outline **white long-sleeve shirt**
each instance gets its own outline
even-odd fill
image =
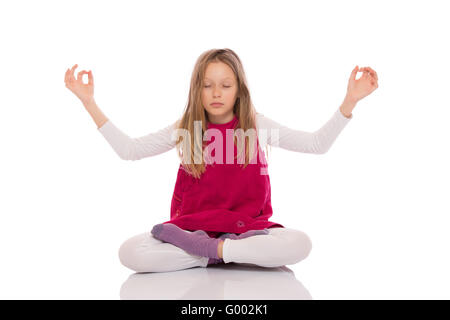
[[[259,132],[264,131],[266,138],[259,141],[262,148],[264,148],[266,144],[297,152],[320,154],[327,152],[339,134],[347,124],[353,117],[352,113],[349,118],[343,115],[341,111],[337,109],[329,120],[319,129],[313,132],[308,132],[289,128],[276,122],[260,113],[256,113],[256,128]],[[172,139],[172,135],[179,120],[159,130],[137,138],[131,138],[114,125],[110,120],[109,120],[98,129],[121,159],[134,161],[153,156],[166,152],[175,147],[176,143],[176,139]]]

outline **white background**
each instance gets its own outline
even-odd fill
[[[136,137],[164,128],[180,117],[186,104],[191,74],[195,61],[202,52],[214,48],[232,48],[242,60],[257,111],[291,128],[308,131],[319,129],[339,107],[345,95],[351,70],[356,66],[371,66],[378,74],[379,88],[358,103],[351,120],[325,155],[313,155],[272,148],[268,160],[272,191],[273,221],[305,232],[312,238],[313,250],[307,259],[289,267],[314,299],[450,299],[449,214],[449,80],[448,13],[445,1],[173,1],[12,1],[0,3],[0,22],[2,49],[0,55],[0,137],[1,141],[0,196],[0,299],[119,299],[120,286],[133,271],[120,264],[117,251],[122,242],[134,235],[151,230],[153,225],[169,219],[170,203],[179,163],[175,150],[135,162],[121,160],[103,137],[77,97],[64,86],[64,72],[76,63],[80,66],[74,71],[93,70],[96,102],[109,119],[129,136]]]

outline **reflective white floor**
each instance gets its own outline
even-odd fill
[[[375,239],[377,228],[373,227],[364,235],[353,230],[327,230],[328,238],[316,236],[312,230],[313,249],[308,257],[297,264],[274,268],[268,268],[233,263],[194,268],[164,273],[136,273],[120,264],[117,253],[120,242],[114,243],[113,237],[98,235],[94,243],[95,234],[84,234],[85,238],[73,234],[69,236],[55,235],[59,241],[43,241],[37,238],[39,232],[26,234],[2,244],[0,283],[0,299],[215,299],[314,299],[450,299],[449,253],[443,249],[448,246],[448,236],[441,231],[422,239],[417,232],[416,237],[400,238],[385,229],[382,237]],[[419,228],[411,226],[411,230]]]
[[[297,300],[312,299],[311,295],[299,280],[295,278],[294,272],[287,267],[267,268],[240,264],[231,263],[219,265],[213,265],[206,268],[198,267],[173,272],[161,273],[139,273],[131,274],[121,286],[120,299],[179,299],[183,300],[194,299],[230,300],[235,299],[272,299]]]

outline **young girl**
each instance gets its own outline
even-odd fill
[[[268,267],[273,267],[294,264],[306,258],[312,248],[311,239],[303,232],[268,220],[272,215],[270,179],[264,153],[260,151],[264,145],[277,146],[291,151],[318,154],[326,153],[339,134],[352,118],[352,112],[357,102],[378,88],[377,73],[369,67],[361,68],[355,67],[351,73],[344,101],[323,126],[315,132],[306,132],[288,128],[257,112],[252,104],[242,63],[236,53],[229,49],[215,49],[204,52],[198,59],[192,74],[188,103],[182,117],[167,127],[142,137],[131,138],[116,127],[99,109],[93,97],[94,87],[92,71],[80,71],[76,80],[73,74],[77,64],[65,72],[65,84],[81,101],[97,125],[98,129],[122,160],[138,160],[160,154],[176,147],[181,161],[171,202],[170,220],[154,226],[152,230],[132,237],[122,244],[119,251],[119,258],[122,264],[137,272],[164,272],[231,262]],[[83,74],[88,74],[88,85],[82,82]],[[247,139],[238,134],[251,132]],[[362,76],[356,81],[357,71],[363,72]]]

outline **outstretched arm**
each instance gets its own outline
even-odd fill
[[[356,66],[352,71],[348,82],[347,93],[342,104],[329,120],[319,129],[314,132],[308,132],[292,129],[276,122],[262,114],[257,114],[257,125],[259,129],[266,130],[267,144],[293,151],[300,152],[318,154],[326,153],[342,130],[353,117],[352,112],[355,107],[357,102],[371,93],[378,88],[378,80],[377,73],[369,67],[359,68]],[[363,75],[356,81],[356,75],[358,71],[363,72]]]
[[[94,81],[92,71],[83,70],[78,73],[78,77],[75,78],[74,72],[78,65],[76,63],[71,69],[67,69],[65,75],[65,86],[79,98],[90,115],[96,124],[98,129],[121,159],[126,160],[139,160],[146,157],[150,157],[167,151],[175,147],[175,140],[170,139],[178,121],[156,132],[137,138],[131,138],[116,127],[103,113],[97,105],[94,98]],[[88,74],[88,84],[84,83],[82,78],[84,74]]]
[[[175,147],[175,140],[171,139],[172,134],[178,122],[178,120],[170,125],[157,131],[141,137],[133,138],[130,137],[118,128],[109,120],[103,126],[98,129],[121,159],[126,160],[131,160],[133,161],[157,155],[170,150]]]
[[[347,124],[353,117],[351,114],[349,118],[343,115],[339,108],[333,115],[321,128],[314,132],[309,132],[292,129],[277,122],[261,114],[257,114],[257,119],[259,130],[266,130],[267,144],[292,151],[305,153],[322,154],[327,152],[339,134]]]

